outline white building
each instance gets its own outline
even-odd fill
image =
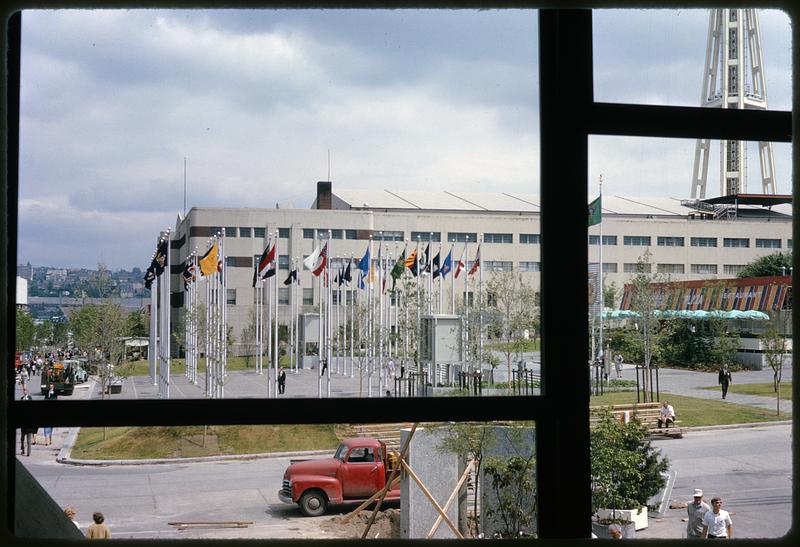
[[[468,243],[468,262],[474,260],[478,238],[482,238],[481,256],[485,278],[494,270],[518,270],[538,288],[540,265],[540,212],[538,195],[515,193],[416,192],[380,190],[332,190],[330,182],[319,182],[316,197],[310,209],[192,208],[184,219],[180,217],[172,237],[173,292],[182,292],[181,264],[195,249],[201,256],[208,248],[208,237],[226,228],[225,250],[228,275],[227,294],[229,324],[238,340],[254,305],[253,267],[266,246],[266,235],[278,233],[278,282],[286,279],[293,261],[297,263],[314,250],[318,233],[327,239],[330,230],[330,259],[361,259],[372,237],[374,259],[381,244],[384,252],[396,260],[404,248],[426,247],[430,240],[433,255],[441,249],[443,259],[452,246],[454,264]],[[635,271],[638,260],[649,248],[653,272],[661,272],[674,281],[734,277],[744,265],[761,256],[792,249],[790,204],[787,196],[739,196],[737,202],[715,205],[721,198],[690,204],[674,198],[632,198],[603,195],[603,266],[607,283],[613,282],[621,289]],[[316,312],[317,290],[309,272],[301,270],[301,298],[307,312]],[[589,228],[589,262],[598,262],[601,224]],[[280,283],[279,296],[281,323],[289,314],[290,290]],[[445,281],[444,294],[449,294],[452,275]],[[173,306],[180,307],[181,295],[174,295]]]

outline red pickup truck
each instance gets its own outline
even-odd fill
[[[291,463],[284,474],[282,488],[278,494],[280,500],[285,503],[298,503],[305,516],[319,516],[325,513],[329,504],[336,504],[364,501],[383,488],[396,461],[395,454],[390,454],[384,442],[373,438],[349,438],[343,440],[332,458],[308,460]],[[385,501],[400,500],[399,482],[394,488],[386,493]]]

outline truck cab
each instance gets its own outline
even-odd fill
[[[50,383],[53,383],[55,392],[60,395],[72,395],[74,390],[75,380],[75,371],[67,360],[65,363],[57,362],[50,366],[46,366],[42,371],[41,378],[41,393],[45,396],[48,392]]]
[[[391,462],[395,460],[389,453],[385,443],[377,439],[364,437],[343,439],[332,458],[318,459],[294,462],[285,471],[282,487],[278,494],[280,500],[286,503],[297,503],[306,516],[319,516],[326,512],[328,505],[364,501],[384,487],[391,471]],[[398,500],[400,496],[399,484],[388,491],[385,500]]]

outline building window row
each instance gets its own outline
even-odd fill
[[[684,247],[684,238],[675,236],[657,236],[657,246],[668,247]]]
[[[718,272],[718,268],[716,264],[691,264],[690,267],[691,273],[695,274],[708,275],[716,275]]]
[[[624,236],[623,240],[624,246],[651,246],[651,236]]]
[[[711,237],[692,237],[690,240],[690,245],[693,247],[717,247],[717,238]]]
[[[617,235],[602,235],[603,246],[617,246]],[[589,245],[600,245],[600,235],[589,235]]]
[[[685,264],[671,264],[661,263],[657,265],[657,272],[661,274],[685,274]]]
[[[482,240],[486,243],[500,243],[509,244],[513,243],[513,235],[510,233],[485,233]]]
[[[411,241],[430,242],[441,242],[441,232],[433,232],[411,231]]]
[[[540,234],[519,234],[519,244],[541,244],[541,238]]]
[[[749,238],[723,238],[723,246],[727,248],[749,248],[750,244]]]

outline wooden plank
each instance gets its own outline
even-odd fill
[[[413,470],[405,461],[401,459],[401,464],[406,471],[417,484],[428,499],[450,528],[454,533],[458,539],[464,539],[463,535],[458,530],[444,512],[441,507]]]
[[[443,509],[445,513],[447,511],[457,495],[472,469],[474,465],[474,460],[470,460],[462,475],[446,503]],[[439,527],[442,521],[442,517],[440,514],[425,539],[430,539]]]

